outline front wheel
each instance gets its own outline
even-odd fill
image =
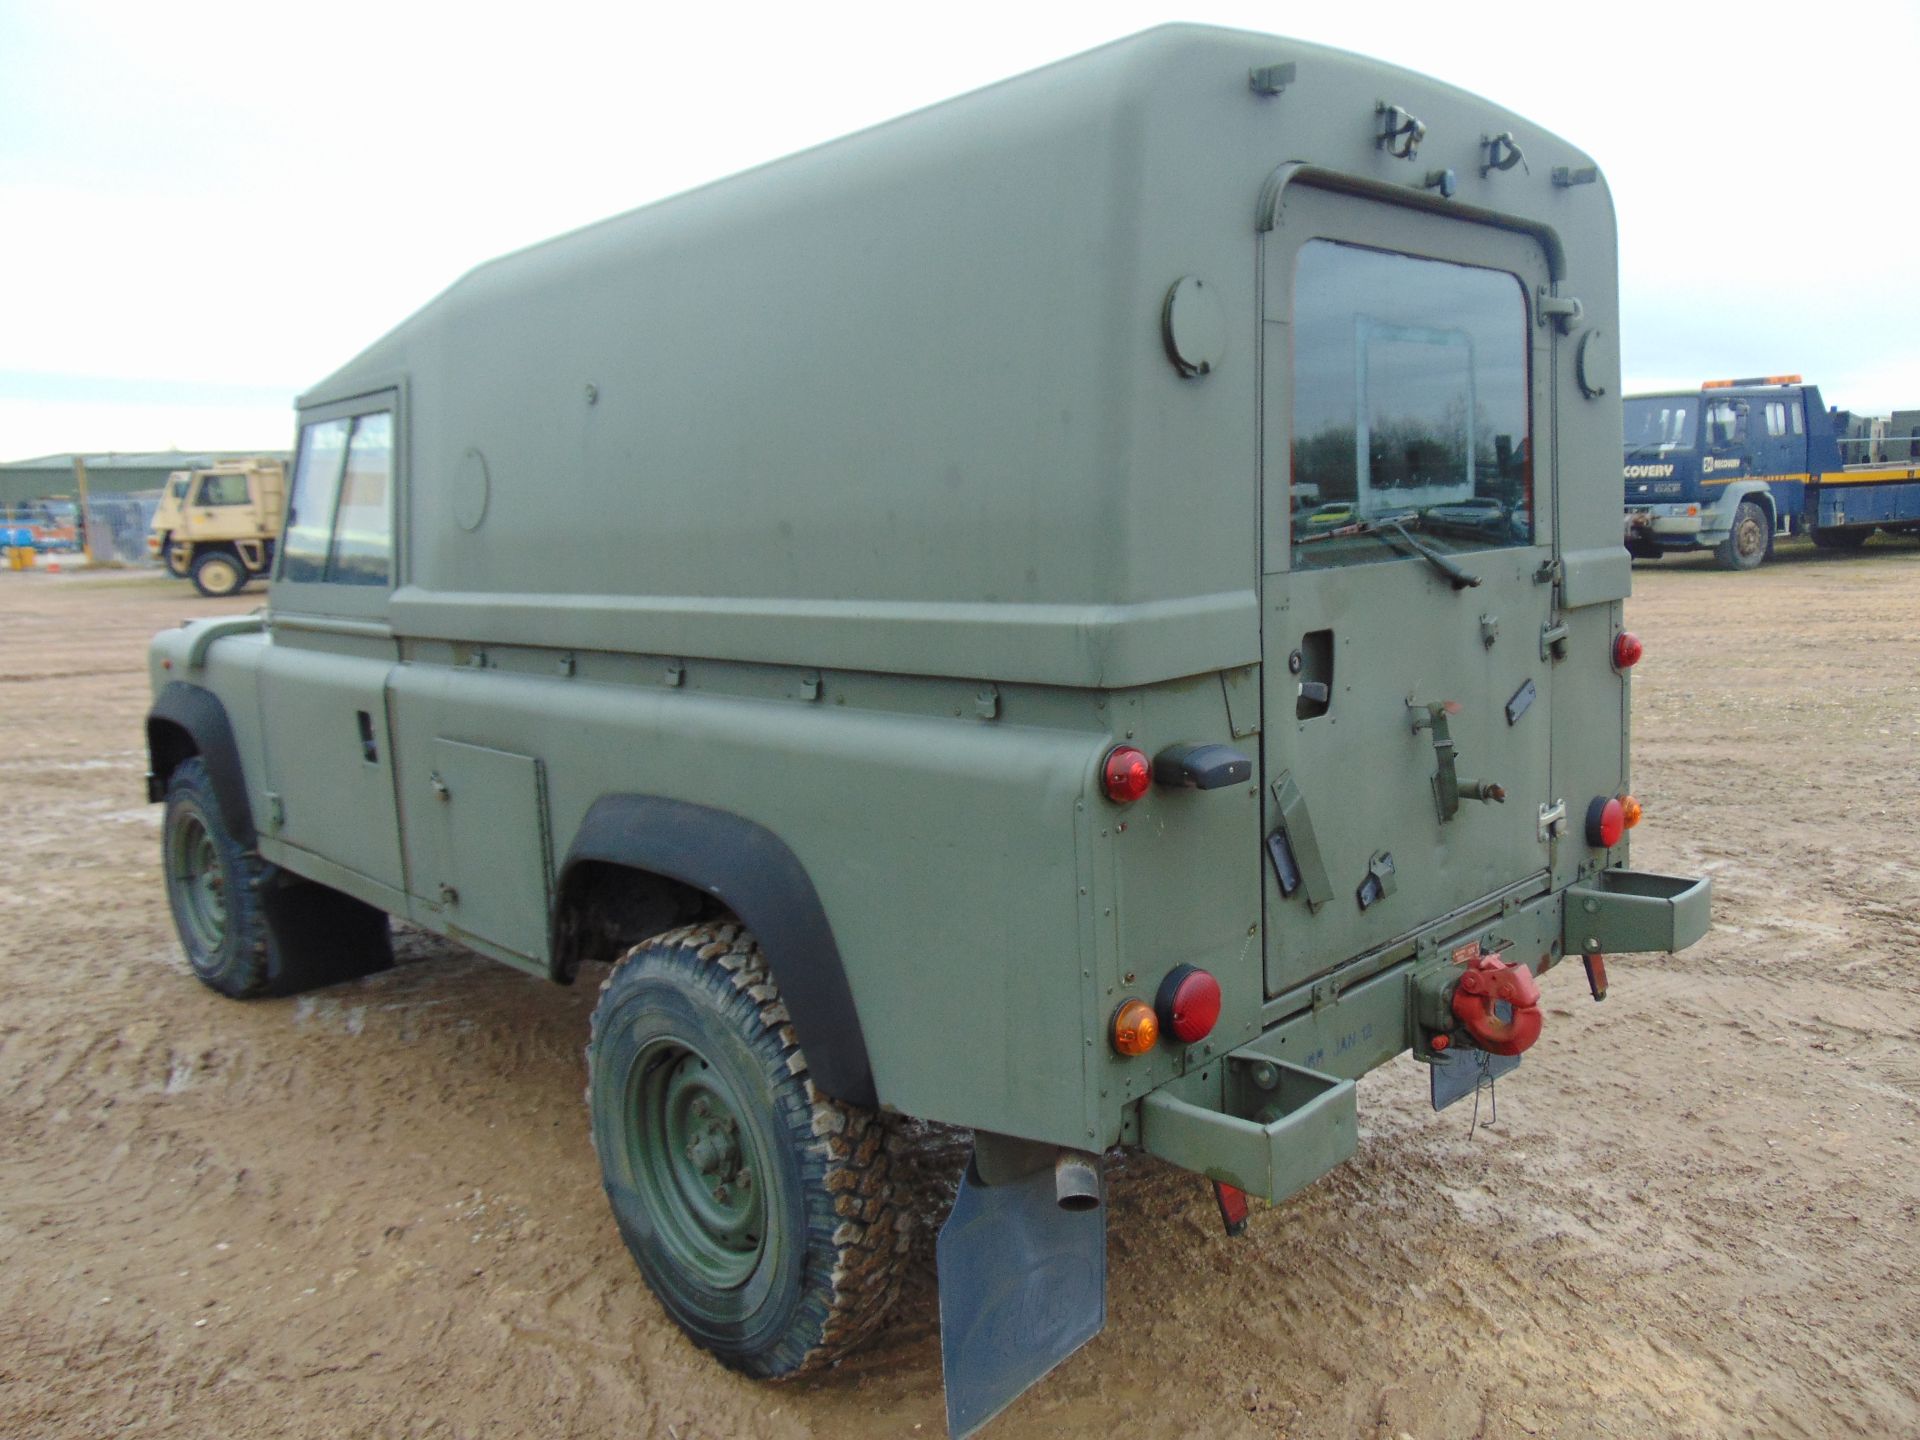
[[[200,593],[211,598],[220,598],[234,594],[244,587],[249,577],[248,572],[238,557],[226,550],[206,551],[193,561],[191,572],[193,583]]]
[[[590,1120],[605,1187],[624,1240],[658,1300],[691,1339],[731,1367],[759,1378],[779,1378],[822,1367],[854,1348],[871,1333],[895,1299],[909,1241],[885,1123],[874,1113],[817,1092],[757,942],[737,923],[711,923],[674,931],[634,948],[609,974],[595,1009],[587,1055]]]
[[[171,532],[165,532],[160,539],[160,552],[167,574],[175,578],[187,578],[188,570],[175,554],[175,543]]]
[[[1771,527],[1765,509],[1754,501],[1743,501],[1738,504],[1729,536],[1715,550],[1716,560],[1723,569],[1742,571],[1756,569],[1767,556],[1771,541]]]
[[[231,999],[290,994],[370,974],[393,963],[386,914],[327,887],[291,876],[262,858],[229,827],[205,760],[195,755],[179,763],[168,778],[162,822],[162,863],[168,901],[185,955],[197,979]]]

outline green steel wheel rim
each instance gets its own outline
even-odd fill
[[[656,1235],[675,1267],[719,1291],[744,1285],[777,1250],[765,1221],[763,1176],[768,1173],[754,1136],[741,1121],[741,1107],[719,1072],[694,1050],[663,1039],[640,1052],[628,1089],[624,1130],[636,1185],[656,1223]]]
[[[177,900],[177,910],[193,944],[197,958],[216,956],[226,938],[228,918],[225,894],[226,878],[213,837],[203,818],[195,811],[183,808],[173,816],[168,849],[168,882]]]

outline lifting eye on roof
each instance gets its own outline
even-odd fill
[[[1483,179],[1492,171],[1508,171],[1517,165],[1525,167],[1524,155],[1511,132],[1502,132],[1496,136],[1483,137],[1482,163],[1478,169]]]
[[[1413,159],[1426,133],[1426,125],[1398,106],[1379,101],[1375,107],[1380,126],[1376,141],[1377,147],[1400,159]]]

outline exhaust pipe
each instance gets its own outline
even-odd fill
[[[1054,1170],[1057,1203],[1062,1210],[1079,1213],[1097,1209],[1101,1203],[1101,1163],[1099,1157],[1086,1152],[1064,1149],[1057,1154]]]

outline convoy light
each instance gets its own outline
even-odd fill
[[[1633,667],[1642,657],[1644,647],[1638,637],[1630,632],[1622,631],[1616,635],[1613,644],[1613,664],[1616,669],[1624,671]]]
[[[1803,377],[1799,374],[1783,374],[1783,375],[1707,381],[1703,383],[1703,389],[1713,389],[1780,384],[1803,384]]]
[[[1202,1040],[1215,1028],[1222,1008],[1222,994],[1220,984],[1209,972],[1184,963],[1168,973],[1156,993],[1155,1009],[1162,1028],[1182,1043],[1192,1044]]]
[[[1107,798],[1119,804],[1127,804],[1142,798],[1152,786],[1152,768],[1148,756],[1142,751],[1132,746],[1122,745],[1113,749],[1107,756],[1102,768],[1102,786]]]
[[[1626,829],[1632,829],[1640,823],[1643,815],[1643,807],[1631,794],[1620,797],[1620,802],[1623,814],[1623,824]]]
[[[1594,798],[1588,809],[1586,819],[1586,834],[1589,844],[1597,848],[1609,849],[1620,842],[1626,827],[1624,807],[1619,799],[1603,796]]]
[[[1160,1024],[1153,1008],[1137,997],[1123,1001],[1114,1014],[1111,1032],[1111,1041],[1115,1050],[1121,1054],[1131,1056],[1141,1055],[1152,1049],[1158,1039]]]

